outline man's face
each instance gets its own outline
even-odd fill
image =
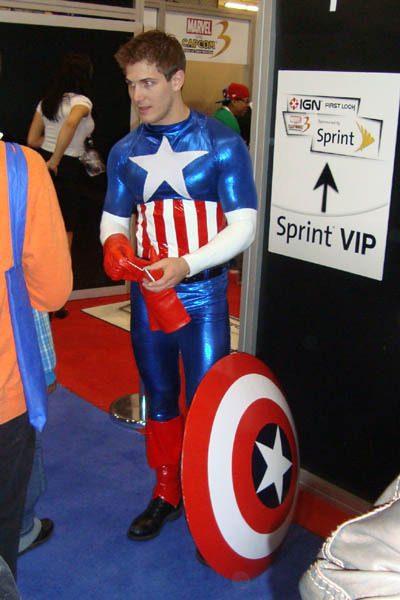
[[[246,113],[248,109],[249,103],[249,98],[245,98],[247,99],[236,99],[232,100],[231,105],[231,110],[234,115],[238,117],[244,116]]]
[[[126,68],[126,79],[131,100],[138,112],[143,122],[156,125],[165,125],[172,124],[176,122],[177,107],[181,99],[180,92],[183,82],[184,75],[182,71],[178,71],[168,82],[163,73],[159,72],[154,64],[150,64],[145,61],[141,61],[134,64],[128,64]]]

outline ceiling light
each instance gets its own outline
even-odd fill
[[[249,4],[231,1],[227,1],[224,5],[227,8],[231,8],[245,10],[257,12],[259,10],[258,6]]]

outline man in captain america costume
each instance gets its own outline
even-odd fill
[[[255,235],[257,202],[249,153],[240,136],[216,120],[189,109],[181,98],[185,75],[185,56],[180,43],[172,36],[153,29],[135,37],[120,48],[115,57],[125,74],[130,97],[143,123],[117,143],[111,151],[108,162],[108,187],[101,224],[105,271],[114,280],[131,280],[131,331],[133,350],[148,402],[146,441],[148,464],[156,473],[156,483],[150,503],[143,513],[134,519],[128,531],[128,538],[138,541],[150,539],[158,535],[164,523],[178,518],[182,511],[180,474],[183,422],[179,408],[180,379],[179,370],[179,354],[184,366],[186,400],[189,405],[201,380],[215,362],[230,353],[230,330],[227,298],[228,262],[252,243]],[[135,241],[130,243],[131,217],[133,212],[137,212]]]

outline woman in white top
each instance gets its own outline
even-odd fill
[[[91,60],[86,54],[70,53],[65,58],[59,70],[44,97],[38,105],[29,130],[27,142],[29,146],[40,149],[46,160],[48,168],[54,176],[54,180],[71,245],[74,221],[73,212],[67,203],[79,200],[70,196],[70,182],[76,193],[75,183],[80,183],[85,171],[78,157],[85,151],[85,139],[90,136],[94,129],[94,122],[91,115],[92,103],[88,96],[91,92],[91,82],[93,70]],[[74,181],[78,176],[78,182]]]
[[[90,99],[93,68],[89,55],[77,53],[69,53],[64,59],[60,68],[43,98],[37,106],[28,134],[27,142],[29,146],[36,148],[43,156],[52,175],[67,232],[70,248],[72,243],[73,233],[79,222],[81,200],[87,180],[86,172],[78,157],[85,151],[85,140],[94,131],[94,122],[91,114],[92,104]],[[66,312],[61,310],[56,316],[66,316]]]

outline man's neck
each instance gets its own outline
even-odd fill
[[[161,124],[167,125],[171,125],[182,122],[189,117],[190,113],[190,109],[182,100],[176,103],[170,113],[166,122]]]
[[[190,109],[187,105],[182,102],[182,103],[177,112],[177,116],[175,122],[177,123],[183,121],[189,117],[190,113]]]

